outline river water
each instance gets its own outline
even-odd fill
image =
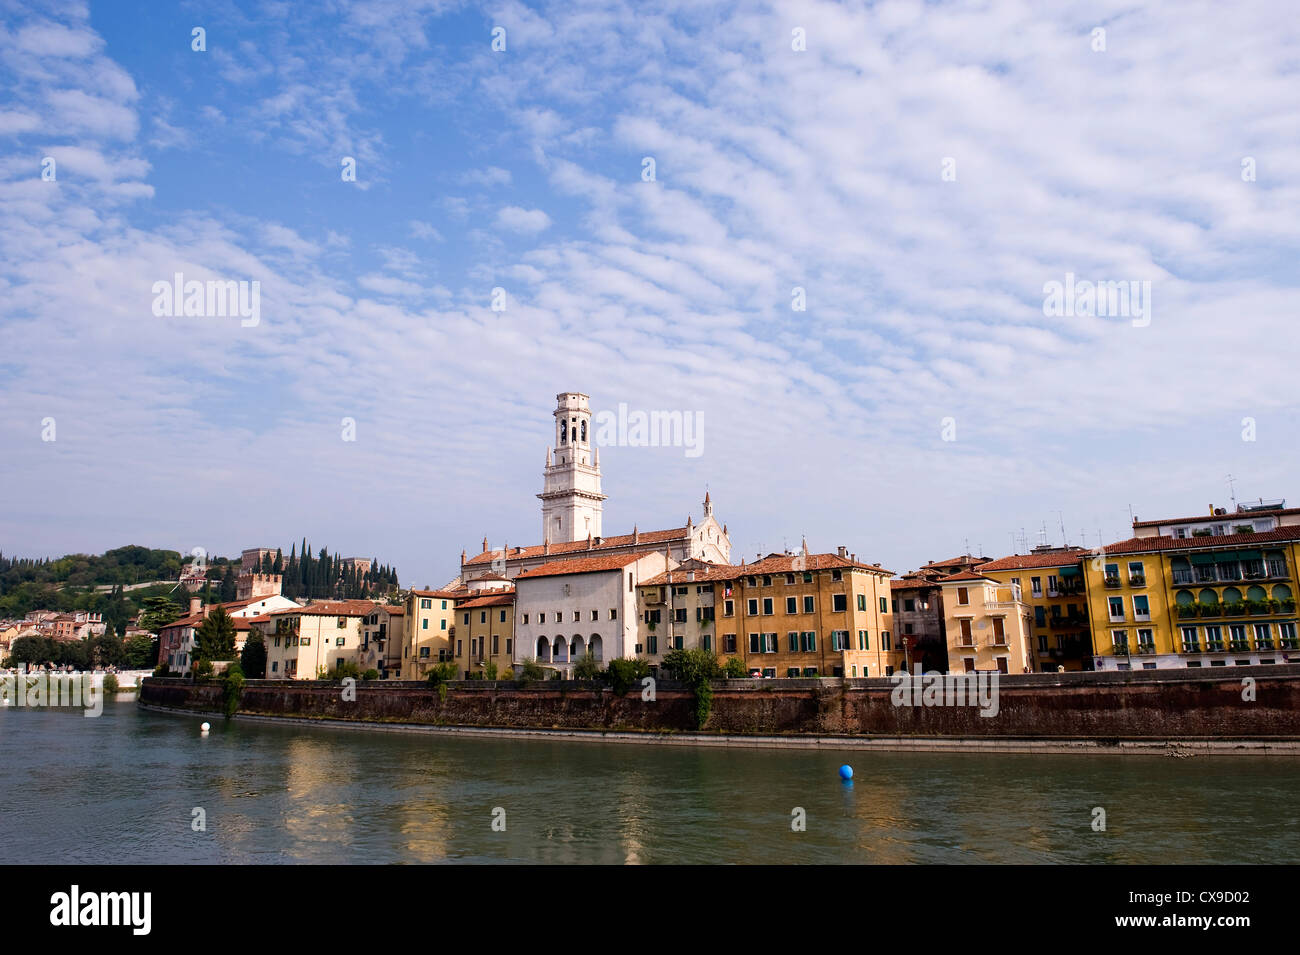
[[[209,737],[199,736],[200,717],[155,714],[122,701],[94,719],[72,710],[0,709],[0,859],[9,863],[425,863],[438,862],[641,863],[1231,863],[1300,862],[1300,759],[1253,757],[1026,756],[737,750],[604,743],[457,739],[341,728],[214,720]],[[855,767],[853,786],[842,784],[836,770],[846,761]],[[1093,831],[1096,806],[1105,810],[1105,831]],[[194,830],[200,809],[207,831]],[[793,830],[801,808],[806,828]]]

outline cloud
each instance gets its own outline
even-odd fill
[[[498,227],[514,232],[524,234],[536,234],[546,230],[551,224],[550,218],[540,210],[528,210],[515,206],[508,206],[499,210],[496,217]]]

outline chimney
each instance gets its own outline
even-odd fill
[[[485,535],[482,544],[482,552],[487,553],[489,548],[488,539]]]
[[[838,556],[842,558],[846,557],[847,551],[846,546],[842,545],[837,548]]]
[[[635,544],[639,543],[639,531],[637,525],[634,524],[633,541],[634,545]]]
[[[202,598],[197,595],[193,595],[190,597],[189,610],[189,615],[194,615],[200,612],[202,602]]]
[[[589,551],[593,549],[593,541],[591,533],[589,531],[587,545],[587,550]]]

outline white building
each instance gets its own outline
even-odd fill
[[[668,556],[663,552],[596,555],[552,561],[524,571],[515,576],[515,663],[531,657],[570,676],[574,665],[588,651],[604,666],[613,658],[634,656],[638,629],[637,585],[671,568]]]
[[[603,504],[607,497],[601,490],[599,451],[592,447],[591,413],[587,394],[568,392],[557,395],[555,445],[547,451],[541,492],[543,528],[542,544],[529,546],[492,547],[485,536],[481,552],[471,557],[463,550],[460,580],[465,581],[489,571],[512,581],[522,573],[559,560],[600,556],[623,556],[653,553],[666,554],[675,562],[696,558],[716,564],[729,564],[731,546],[726,526],[716,520],[710,496],[706,492],[701,522],[697,524],[689,514],[683,526],[641,533],[635,525],[630,534],[603,537]]]

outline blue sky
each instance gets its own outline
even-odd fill
[[[541,470],[557,391],[584,390],[596,407],[692,412],[704,420],[703,454],[628,446],[604,449],[607,534],[681,524],[709,488],[740,559],[807,540],[814,550],[848,549],[899,571],[970,548],[1001,556],[1020,532],[1093,545],[1125,536],[1129,517],[1177,516],[1226,502],[1229,472],[1241,499],[1295,494],[1297,395],[1292,359],[1300,227],[1297,23],[1286,4],[952,2],[715,4],[334,2],[328,3],[0,3],[0,481],[0,551],[46,556],[131,543],[226,553],[301,539],[397,564],[406,584],[442,583],[482,540],[538,543]],[[175,274],[261,283],[261,322],[154,316],[151,287]],[[1066,277],[1151,283],[1151,319],[1044,315],[1044,284]],[[341,180],[342,157],[357,159],[357,182]],[[507,290],[506,311],[490,309],[492,288]],[[206,29],[206,51],[191,50],[192,27]],[[807,311],[792,311],[792,288],[806,289]],[[356,441],[341,440],[342,418],[356,420]],[[492,28],[505,28],[506,50],[492,51]],[[45,156],[56,159],[57,179],[41,180]]]

